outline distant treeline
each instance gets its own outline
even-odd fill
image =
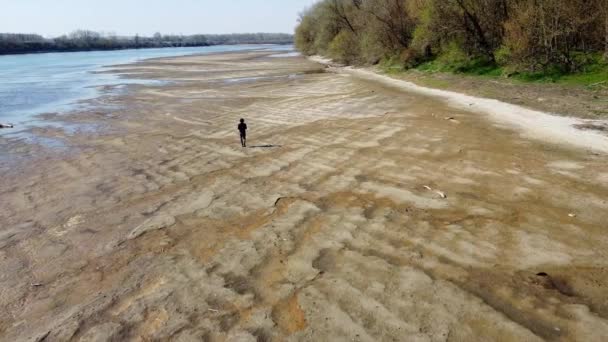
[[[484,65],[497,66],[506,71],[545,72],[552,69],[561,72],[576,72],[591,64],[605,63],[608,59],[608,0],[322,0],[302,14],[295,38],[297,48],[305,54],[322,54],[348,64],[373,64],[383,61],[409,68],[438,61],[458,69]]]
[[[238,44],[289,44],[293,42],[293,36],[289,34],[273,33],[232,34],[178,35],[164,35],[157,33],[151,37],[136,36],[130,37],[119,36],[84,30],[80,30],[67,35],[55,38],[45,38],[36,34],[24,34],[0,33],[0,54],[13,54],[39,52],[70,51],[109,50],[139,48],[186,47]]]

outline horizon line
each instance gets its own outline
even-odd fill
[[[110,31],[98,31],[87,29],[76,29],[69,32],[57,35],[46,35],[41,33],[33,32],[0,32],[0,35],[4,34],[11,35],[36,35],[40,36],[44,38],[50,38],[50,39],[63,37],[78,32],[89,32],[96,33],[104,37],[133,37],[137,36],[146,37],[152,37],[158,33],[164,36],[183,36],[206,35],[228,35],[251,34],[282,34],[294,36],[294,33],[282,32],[266,32],[262,31],[254,32],[241,32],[219,33],[192,33],[188,34],[180,33],[167,33],[157,32],[150,34],[141,34],[137,33],[133,34],[118,34],[114,32]]]

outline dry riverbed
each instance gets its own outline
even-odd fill
[[[67,133],[60,129],[36,129],[35,136],[61,142],[45,146],[5,140],[0,192],[0,340],[5,341],[299,341],[603,341],[608,335],[608,156],[601,151],[534,139],[514,127],[434,98],[348,73],[328,72],[324,66],[299,57],[273,58],[268,51],[160,59],[116,67],[113,72],[168,82],[163,85],[136,85],[125,90],[109,89],[107,95],[93,101],[91,109],[61,119],[96,129]],[[235,127],[240,117],[246,117],[250,130],[249,148],[241,149]]]

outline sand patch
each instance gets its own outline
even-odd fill
[[[369,193],[375,194],[378,197],[386,197],[399,204],[413,204],[420,208],[438,209],[447,207],[448,203],[444,200],[437,199],[425,196],[415,194],[409,190],[372,182],[366,182],[361,184],[361,188]]]

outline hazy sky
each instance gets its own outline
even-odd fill
[[[112,32],[121,35],[150,35],[156,32],[170,34],[261,32],[292,32],[297,22],[297,16],[300,11],[315,2],[314,0],[0,0],[0,32],[37,33],[47,36],[55,36],[79,29],[88,29],[96,31]]]

